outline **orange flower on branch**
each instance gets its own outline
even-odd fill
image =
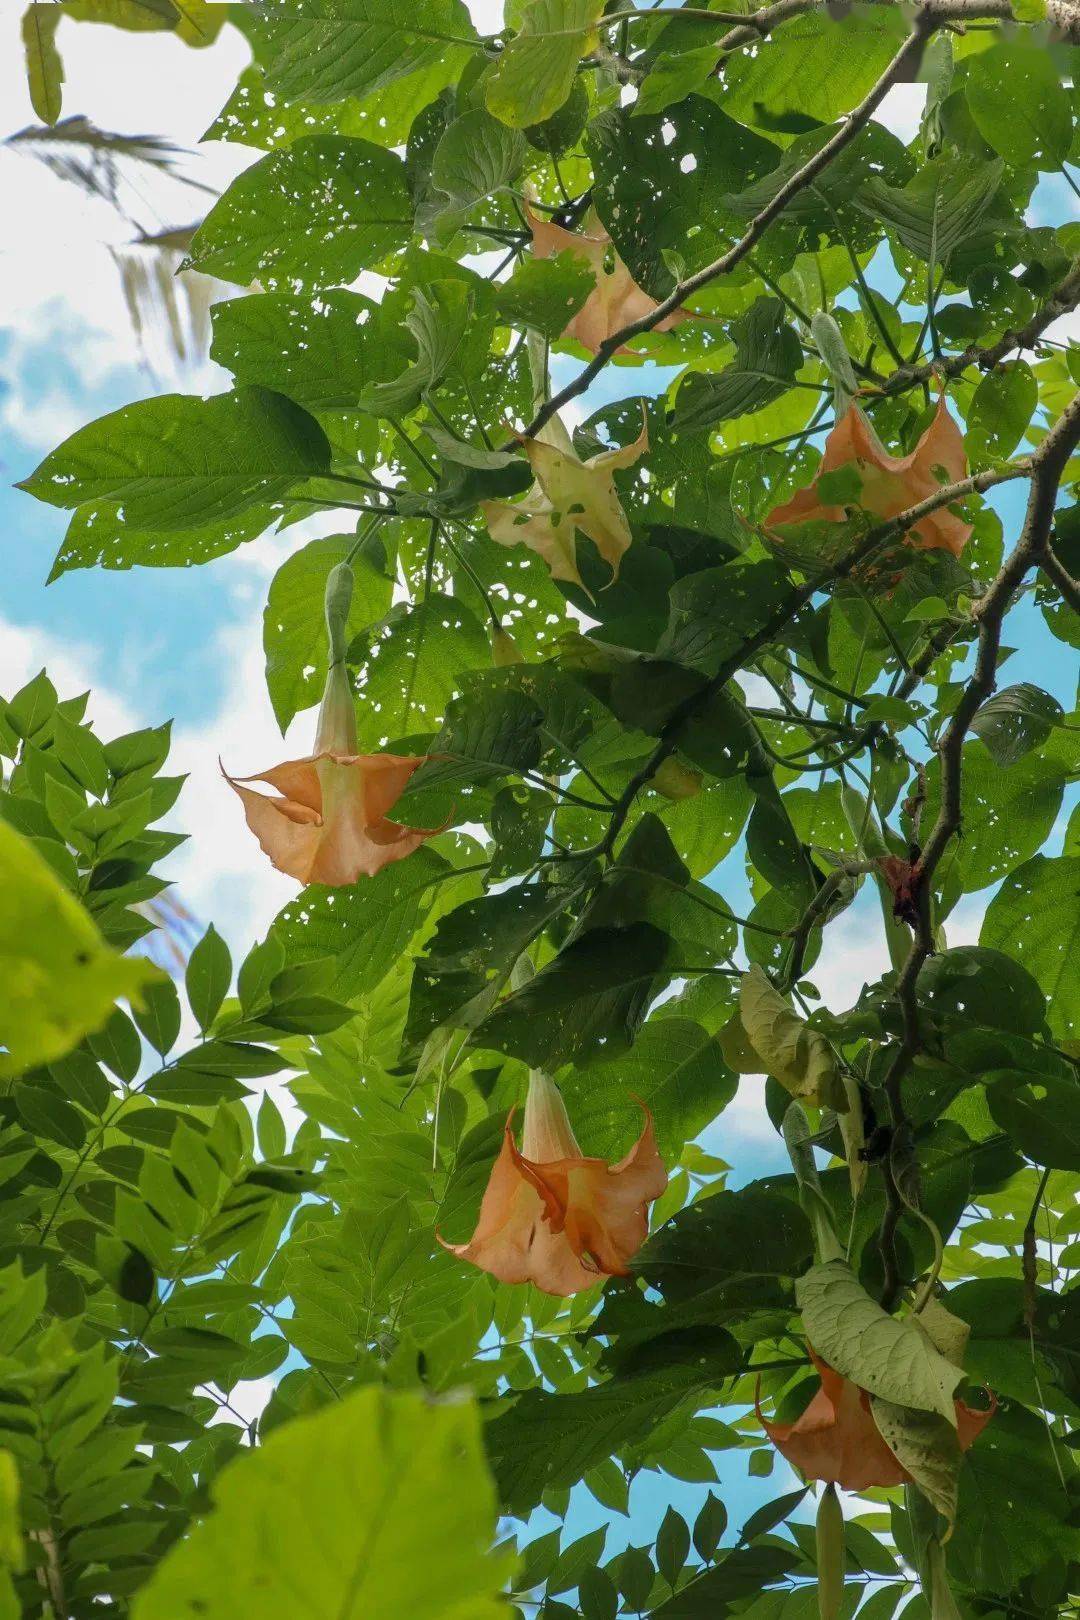
[[[943,485],[965,478],[969,467],[961,433],[942,396],[932,421],[909,456],[895,458],[886,451],[859,406],[853,403],[828,435],[817,478],[785,503],[774,508],[764,520],[768,529],[811,521],[842,522],[846,507],[826,502],[819,492],[820,477],[848,466],[856,466],[862,478],[860,505],[879,519],[890,519],[936,493]],[[921,550],[943,549],[959,556],[973,528],[943,506],[919,521],[910,531],[911,543]]]
[[[593,353],[613,334],[656,309],[658,304],[633,279],[627,266],[611,246],[610,238],[592,210],[585,218],[583,231],[573,233],[534,213],[526,203],[526,216],[532,236],[533,254],[540,259],[567,251],[587,266],[593,275],[595,286],[582,307],[569,322],[562,335],[576,340]],[[653,330],[665,332],[690,315],[679,309],[659,321]],[[625,344],[618,352],[630,352]]]
[[[506,1283],[531,1282],[547,1294],[569,1296],[592,1286],[604,1275],[627,1275],[627,1263],[640,1247],[648,1232],[648,1205],[666,1190],[667,1174],[657,1148],[651,1116],[644,1104],[645,1125],[635,1145],[617,1165],[582,1155],[557,1085],[541,1071],[530,1071],[520,1152],[514,1142],[512,1113],[507,1120],[503,1143],[484,1194],[477,1227],[469,1242],[455,1245],[438,1238],[446,1249]]]
[[[347,885],[409,855],[439,829],[412,829],[388,820],[388,814],[424,757],[358,753],[354,705],[344,661],[343,618],[331,628],[331,661],[320,709],[313,754],[240,779],[224,774],[242,802],[248,826],[275,867],[304,884]],[[330,578],[345,582],[345,616],[353,577],[346,565],[339,565]],[[266,783],[281,796],[272,798],[245,785],[251,782]],[[328,605],[334,585],[328,583]]]
[[[822,1383],[801,1416],[793,1424],[772,1424],[762,1415],[759,1398],[755,1396],[755,1410],[764,1430],[778,1451],[808,1479],[830,1482],[855,1492],[874,1487],[886,1488],[910,1482],[911,1478],[880,1434],[873,1417],[868,1393],[830,1367],[807,1346]],[[994,1414],[996,1401],[984,1412],[959,1401],[955,1403],[959,1445],[963,1452],[970,1447]]]

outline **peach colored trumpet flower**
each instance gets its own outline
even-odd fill
[[[909,1482],[911,1478],[882,1437],[876,1425],[867,1392],[829,1367],[808,1345],[809,1352],[821,1379],[821,1385],[800,1417],[792,1424],[773,1424],[765,1419],[755,1395],[756,1414],[771,1442],[809,1480],[827,1481],[856,1492],[873,1487],[885,1488]],[[983,1412],[956,1401],[957,1436],[962,1450],[968,1450],[993,1415],[996,1402]]]
[[[577,536],[579,532],[593,541],[599,554],[617,579],[621,559],[632,542],[631,530],[614,485],[613,471],[633,465],[649,448],[647,422],[632,445],[603,451],[581,461],[561,420],[554,416],[537,437],[523,442],[536,482],[520,502],[485,501],[480,503],[491,539],[505,546],[521,544],[538,554],[548,565],[553,577],[583,586],[577,563]]]
[[[862,476],[861,507],[881,519],[891,518],[936,493],[941,486],[965,477],[969,467],[961,433],[942,396],[932,421],[909,456],[893,457],[883,448],[874,430],[858,405],[853,403],[828,434],[818,476],[855,463]],[[923,550],[943,549],[959,556],[971,533],[971,526],[943,506],[912,526],[910,543]],[[764,520],[767,528],[810,521],[842,522],[846,508],[822,503],[817,478],[807,487],[800,490],[789,501],[773,509]]]
[[[329,670],[320,713],[313,754],[244,778],[225,776],[242,801],[248,826],[275,867],[304,884],[347,885],[409,855],[439,829],[411,829],[386,819],[424,757],[358,753],[353,701],[344,664],[337,662]],[[277,790],[280,797],[270,797],[245,785],[260,781]]]
[[[526,204],[526,216],[532,236],[533,254],[539,258],[547,258],[562,252],[569,252],[592,271],[595,284],[585,303],[564,329],[562,336],[575,339],[594,354],[611,335],[656,309],[658,303],[636,284],[624,262],[611,246],[610,238],[594,212],[590,210],[580,232],[569,231],[547,219],[536,215]],[[690,315],[684,309],[678,309],[658,322],[653,330],[665,332]],[[617,353],[630,352],[625,344]]]
[[[668,1177],[656,1145],[651,1115],[642,1103],[645,1123],[638,1141],[623,1159],[612,1166],[602,1159],[582,1156],[558,1088],[548,1076],[532,1070],[526,1100],[521,1152],[515,1145],[512,1129],[513,1112],[507,1120],[504,1139],[482,1200],[477,1228],[468,1243],[454,1245],[438,1239],[448,1251],[507,1283],[531,1282],[546,1293],[566,1297],[593,1286],[602,1276],[627,1275],[627,1262],[643,1244],[648,1230],[648,1205],[665,1191]]]

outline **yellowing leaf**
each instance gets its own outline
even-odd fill
[[[496,1524],[496,1496],[485,1466],[476,1409],[462,1401],[430,1402],[418,1394],[369,1387],[276,1431],[256,1451],[243,1454],[214,1482],[215,1508],[164,1560],[135,1600],[135,1620],[172,1620],[197,1614],[204,1620],[408,1620],[498,1620],[507,1613],[502,1590],[508,1571],[506,1560],[490,1552]]]
[[[34,846],[8,825],[0,821],[0,1075],[10,1075],[63,1056],[86,1035],[102,1027],[118,997],[139,997],[143,985],[159,976],[159,970],[146,960],[123,956],[106,944],[90,916],[61,882]]]
[[[577,457],[568,434],[556,417],[537,438],[526,441],[526,452],[537,482],[519,503],[481,502],[490,537],[502,545],[522,544],[543,558],[555,579],[567,580],[585,589],[577,564],[577,536],[579,532],[593,541],[601,558],[608,563],[615,579],[621,560],[633,537],[614,485],[613,471],[633,464],[648,450],[648,430],[645,424],[637,440],[625,448],[600,452],[583,462]]]
[[[939,1414],[955,1429],[957,1422],[953,1393],[963,1377],[961,1370],[939,1353],[912,1319],[900,1320],[887,1314],[866,1292],[847,1263],[836,1260],[812,1267],[796,1284],[796,1296],[809,1342],[829,1365],[865,1390],[895,1404]]]
[[[776,990],[761,967],[755,963],[742,978],[740,986],[740,1016],[748,1039],[761,1058],[763,1070],[777,1080],[792,1096],[833,1108],[842,1115],[848,1108],[848,1099],[831,1049],[823,1034],[805,1023],[793,1010],[788,1000]]]
[[[44,124],[54,125],[60,118],[62,107],[63,68],[55,42],[57,27],[63,12],[59,5],[34,0],[23,15],[22,30],[30,98],[34,111]]]

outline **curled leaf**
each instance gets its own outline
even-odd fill
[[[848,1102],[833,1052],[823,1034],[809,1025],[796,1014],[787,998],[777,991],[759,965],[755,963],[741,979],[739,1002],[741,1020],[748,1039],[761,1058],[763,1070],[772,1076],[793,1096],[820,1106],[830,1106],[840,1114],[847,1110]]]

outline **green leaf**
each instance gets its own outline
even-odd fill
[[[846,1099],[833,1051],[826,1037],[795,1014],[788,999],[776,991],[762,968],[756,962],[743,977],[740,986],[740,1017],[746,1034],[762,1061],[763,1070],[777,1080],[793,1096],[843,1112],[846,1107]]]
[[[1000,1410],[965,1458],[961,1471],[958,1519],[948,1549],[950,1571],[960,1582],[984,1590],[1008,1591],[1026,1574],[1045,1568],[1059,1555],[1069,1556],[1075,1544],[1075,1531],[1069,1522],[1069,1498],[1060,1481],[1042,1416],[1013,1403]],[[1017,1480],[1023,1480],[1023,1490],[1017,1489]]]
[[[591,268],[569,252],[562,252],[547,259],[527,258],[519,261],[511,277],[496,287],[496,307],[500,318],[508,324],[536,329],[550,342],[559,337],[595,289],[595,279]]]
[[[21,486],[49,504],[71,508],[87,502],[114,501],[123,505],[115,520],[123,527],[175,530],[222,522],[259,503],[275,499],[304,477],[330,470],[330,446],[316,421],[284,396],[259,388],[245,388],[206,399],[170,394],[128,405],[82,428],[51,453]]]
[[[409,793],[419,793],[430,788],[463,781],[481,781],[534,769],[540,760],[541,745],[539,729],[544,717],[539,705],[515,687],[482,677],[471,684],[465,693],[448,704],[443,726],[430,745],[428,759],[410,780]],[[403,812],[407,798],[399,807]]]
[[[19,1083],[14,1090],[15,1102],[21,1117],[28,1128],[37,1135],[75,1151],[82,1147],[86,1137],[86,1124],[78,1110],[44,1086]]]
[[[441,136],[432,160],[431,181],[436,190],[445,194],[454,209],[468,210],[477,203],[496,194],[511,182],[521,170],[528,149],[524,135],[493,116],[483,108],[476,107],[468,110],[452,121]]]
[[[807,1337],[819,1355],[841,1374],[874,1395],[893,1402],[940,1414],[955,1430],[956,1422],[954,1392],[963,1377],[962,1370],[939,1353],[919,1327],[917,1318],[901,1320],[890,1316],[868,1295],[849,1266],[840,1260],[813,1266],[796,1284],[796,1295]]]
[[[964,892],[976,891],[1000,879],[1036,853],[1044,843],[1059,813],[1064,786],[1063,767],[1046,755],[1030,753],[1003,770],[983,741],[973,741],[964,746],[961,811],[964,834],[963,845],[954,845],[944,864],[944,871],[955,861]],[[935,759],[928,769],[928,792],[923,814],[926,826],[932,826],[938,813],[940,798],[940,765]]]
[[[566,1062],[586,1060],[603,1052],[614,1055],[626,1050],[632,1042],[668,960],[670,943],[666,935],[648,923],[637,923],[625,928],[595,928],[564,947],[557,957],[523,986],[507,997],[476,1031],[474,1042],[521,1058],[533,1067],[552,1071]]]
[[[490,651],[487,636],[471,610],[455,598],[435,592],[409,608],[396,604],[381,622],[353,641],[349,659],[363,665],[359,682],[361,708],[358,717],[362,743],[381,748],[388,741],[424,730],[436,731],[465,671],[490,665]]]
[[[968,59],[965,83],[966,100],[976,127],[991,147],[1013,167],[1033,166],[1046,171],[1058,170],[1068,153],[1072,134],[1072,113],[1069,96],[1056,69],[1055,59],[1043,44],[1017,37],[1002,40]]]
[[[783,306],[778,299],[759,298],[748,313],[732,325],[730,334],[736,346],[736,359],[718,373],[692,372],[683,380],[676,396],[673,425],[676,430],[700,431],[717,422],[756,411],[787,392],[803,359],[802,348],[794,329],[783,320]]]
[[[1047,997],[1047,1020],[1054,1035],[1060,1042],[1080,1039],[1080,983],[1075,966],[1080,945],[1080,855],[1049,858],[1039,854],[1009,874],[987,909],[980,937],[981,944],[1017,955]]]
[[[998,766],[1010,766],[1046,741],[1055,725],[1063,718],[1062,706],[1052,695],[1030,683],[1021,683],[1001,689],[985,702],[972,719],[970,728],[983,741]]]
[[[1008,1072],[990,1071],[985,1077],[988,1105],[993,1119],[1025,1155],[1039,1165],[1065,1170],[1080,1171],[1080,1084],[1052,1074],[1034,1076],[1022,1071]]]
[[[728,1516],[723,1502],[709,1491],[704,1504],[699,1511],[693,1527],[693,1542],[695,1550],[705,1563],[711,1562],[716,1553],[727,1526]]]
[[[276,573],[270,587],[263,623],[267,686],[277,722],[283,734],[297,713],[319,702],[325,681],[327,646],[324,606],[326,581],[331,569],[344,560],[354,541],[352,536],[332,536],[311,541],[289,556]],[[353,563],[354,584],[347,625],[349,636],[355,636],[381,617],[390,605],[392,581],[359,557]]]
[[[237,1459],[214,1485],[215,1509],[162,1562],[135,1602],[135,1620],[159,1620],[197,1613],[209,1620],[238,1620],[275,1611],[358,1620],[363,1616],[401,1614],[416,1620],[494,1620],[505,1611],[501,1599],[507,1560],[488,1551],[495,1529],[495,1500],[484,1468],[475,1409],[463,1402],[431,1403],[414,1394],[375,1388],[363,1389],[270,1435],[256,1452]],[[416,1557],[416,1525],[425,1525],[426,1556]],[[302,1501],[308,1533],[295,1535],[297,1504]]]
[[[269,0],[242,23],[257,60],[265,69],[267,87],[288,104],[306,100],[320,105],[366,96],[422,71],[430,100],[459,77],[471,54],[467,43],[477,37],[463,0],[415,0],[406,13],[392,0]],[[466,42],[455,49],[454,39]]]
[[[34,846],[5,822],[0,823],[0,1074],[13,1075],[29,1067],[61,1057],[86,1035],[102,1027],[118,997],[139,998],[145,986],[158,977],[158,970],[145,960],[122,957],[105,943],[90,916],[60,882]]]
[[[279,390],[309,409],[362,408],[377,388],[395,378],[412,357],[408,341],[395,320],[379,305],[358,293],[335,288],[317,296],[284,292],[228,300],[214,306],[211,358],[232,372],[239,382]]]
[[[672,1589],[685,1564],[690,1548],[690,1531],[685,1519],[673,1507],[669,1506],[661,1522],[655,1545],[655,1556],[660,1573]]]
[[[877,80],[902,42],[904,31],[901,19],[869,8],[855,8],[842,18],[813,14],[797,16],[770,39],[768,50],[734,52],[724,63],[724,107],[732,117],[761,128],[796,133],[807,127],[807,120],[828,123],[855,107]]]
[[[190,265],[203,272],[245,285],[256,279],[272,291],[280,283],[327,286],[350,281],[405,243],[411,230],[412,212],[401,158],[367,141],[317,136],[297,140],[291,147],[268,155],[241,174],[202,222],[191,244]]]
[[[706,44],[686,51],[660,51],[656,56],[639,88],[639,95],[632,108],[632,115],[638,117],[662,112],[670,105],[681,100],[704,85],[716,66],[720,53],[714,44]]]
[[[799,1550],[790,1544],[736,1547],[717,1563],[651,1610],[651,1615],[663,1620],[711,1620],[731,1602],[765,1595],[765,1589],[780,1583],[799,1561]]]
[[[718,1041],[689,1018],[668,1018],[644,1024],[631,1050],[613,1062],[602,1061],[574,1067],[562,1084],[562,1093],[585,1151],[613,1159],[625,1147],[634,1098],[646,1103],[652,1113],[662,1157],[675,1163],[684,1147],[732,1100],[738,1083],[723,1062]]]
[[[1002,181],[1002,166],[999,159],[973,167],[958,157],[942,157],[923,165],[915,178],[901,190],[876,177],[866,180],[852,200],[866,214],[892,228],[901,243],[929,266],[947,264],[952,252],[978,229]]]
[[[967,420],[966,444],[973,463],[1006,458],[1012,454],[1025,436],[1038,404],[1038,384],[1030,367],[1023,361],[1014,361],[997,367],[982,379],[975,391]]]
[[[597,37],[595,27],[604,9],[602,0],[529,0],[521,12],[519,32],[502,50],[495,68],[486,81],[487,108],[504,123],[520,130],[541,123],[555,115],[569,97],[580,58],[593,48]]]
[[[44,124],[55,125],[60,118],[62,107],[63,66],[55,43],[57,26],[64,12],[61,7],[32,0],[22,17],[22,34],[31,104],[37,116]]]
[[[187,567],[210,561],[261,535],[274,521],[281,509],[263,501],[229,518],[174,531],[158,531],[127,526],[124,503],[107,501],[83,504],[73,514],[49,575],[49,584],[69,571],[99,566],[109,570],[127,570],[133,567]]]
[[[371,879],[347,889],[330,890],[317,886],[305,890],[279,913],[264,949],[283,948],[289,965],[333,958],[334,972],[324,989],[336,997],[351,997],[375,987],[405,951],[416,930],[430,892],[441,878],[450,876],[452,868],[430,848],[422,847],[405,861],[391,864]],[[239,989],[248,1006],[256,1005],[253,984],[245,984],[245,968],[241,970]]]
[[[675,1368],[633,1377],[622,1377],[569,1396],[528,1391],[486,1426],[485,1445],[504,1511],[522,1517],[538,1503],[544,1491],[576,1483],[591,1466],[634,1442],[646,1444],[652,1431],[666,1418],[708,1386],[709,1371]]]
[[[133,1009],[135,1022],[141,1034],[162,1057],[170,1050],[178,1037],[181,1023],[181,1010],[178,993],[172,980],[162,977],[146,985],[142,997],[142,1005]]]
[[[228,991],[232,976],[231,955],[227,944],[211,923],[202,938],[193,949],[187,963],[185,982],[188,1001],[201,1030],[205,1033],[212,1024]]]

